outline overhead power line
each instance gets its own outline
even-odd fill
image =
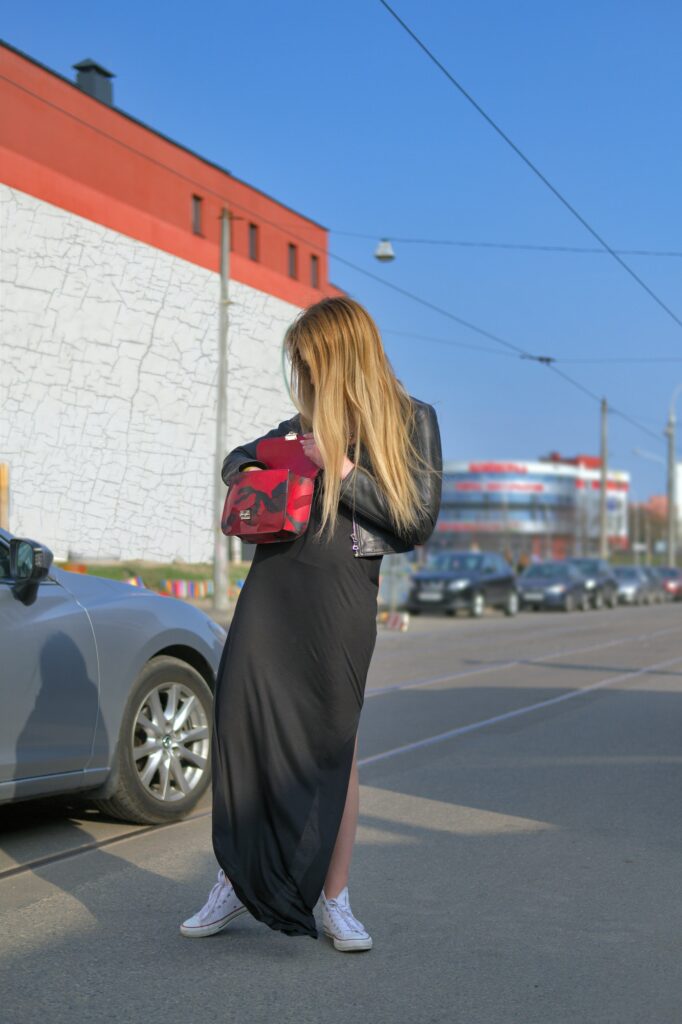
[[[457,340],[440,338],[420,333],[397,330],[381,327],[381,335],[388,334],[400,337],[411,338],[440,344],[451,347],[476,351],[511,358],[518,358],[518,353],[498,348],[494,348],[482,345],[464,342]]]
[[[552,357],[537,357],[537,361],[541,362],[565,365],[572,364],[649,364],[682,363],[682,356],[654,356],[650,357],[578,357],[574,358]],[[517,354],[481,345],[468,343],[457,340],[382,327],[382,333],[419,339],[449,346],[514,358]]]
[[[637,283],[650,297],[681,328],[682,320],[620,256],[539,169],[536,165],[513,141],[453,75],[449,71],[401,17],[397,13],[386,0],[377,0],[381,4],[429,59],[490,126],[527,166],[565,208],[569,211],[600,245]]]
[[[398,336],[411,337],[425,341],[429,341],[459,348],[473,348],[478,351],[490,353],[499,356],[508,356],[514,359],[514,353],[477,346],[472,346],[456,341],[416,333],[392,330],[384,328],[381,332]],[[550,357],[532,357],[537,362],[549,369],[575,388],[595,401],[601,403],[602,398],[595,392],[559,368],[556,364],[567,361]],[[609,403],[609,412],[634,426],[659,442],[663,440],[662,435],[657,433],[638,420]],[[517,358],[525,359],[529,358],[524,352],[517,353]]]
[[[557,360],[563,364],[651,364],[682,363],[682,357],[658,356],[651,357],[606,357],[564,358]]]
[[[500,336],[481,327],[436,304],[361,267],[302,236],[283,227],[261,213],[231,199],[189,175],[173,170],[177,177],[198,188],[205,194],[211,195],[222,203],[252,215],[262,222],[311,248],[315,249],[360,274],[403,296],[500,345],[507,350],[506,354],[512,352],[522,359],[536,362],[557,372],[554,357],[534,354]],[[99,135],[108,138],[129,151],[164,169],[168,169],[168,165],[118,138],[48,100],[24,86],[18,84],[0,74],[0,79],[4,79],[17,88],[83,125]],[[561,371],[559,375],[573,386],[601,404],[601,397]],[[610,406],[612,412],[658,440],[662,439],[648,428]],[[482,346],[470,346],[482,350]]]
[[[463,318],[449,310],[434,303],[392,282],[388,281],[376,274],[356,265],[350,261],[329,251],[330,257],[344,265],[349,267],[366,277],[379,283],[393,291],[406,297],[428,309],[432,310],[475,333],[492,341],[530,360],[543,358],[535,356],[518,345]]]
[[[393,243],[468,248],[513,251],[548,252],[571,254],[585,254],[610,255],[603,247],[586,246],[586,247],[549,244],[513,243],[450,239],[440,239],[397,236],[391,233],[380,233],[370,234],[355,232],[349,232],[331,229],[333,234],[342,237],[350,237],[373,241],[380,237],[388,239]],[[615,249],[616,254],[655,257],[669,257],[682,258],[682,250],[620,249]]]

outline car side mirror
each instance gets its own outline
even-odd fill
[[[10,575],[17,583],[35,583],[47,578],[53,559],[53,554],[47,547],[29,539],[21,538],[12,538],[10,542]]]

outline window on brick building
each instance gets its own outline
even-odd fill
[[[315,255],[311,255],[311,262],[310,266],[311,274],[311,286],[316,289],[319,288],[319,258]]]
[[[192,232],[197,235],[202,235],[202,197],[195,194],[196,195],[192,195]]]
[[[289,243],[288,248],[288,272],[290,277],[295,279],[298,275],[297,260],[298,253],[297,252],[297,247],[295,244]]]
[[[258,226],[250,222],[248,232],[248,253],[251,260],[257,261],[259,258],[259,249]]]

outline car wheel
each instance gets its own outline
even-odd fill
[[[595,592],[593,603],[595,610],[599,610],[603,609],[604,605],[604,600],[603,591],[599,590]]]
[[[141,672],[131,692],[123,715],[113,768],[116,779],[116,789],[110,797],[94,801],[97,807],[109,815],[136,823],[159,824],[183,817],[193,808],[207,789],[210,778],[210,747],[213,697],[210,688],[199,672],[179,659],[163,656],[151,660]]]
[[[572,612],[575,608],[575,600],[571,594],[567,594],[564,598],[563,603],[563,610],[566,612]]]
[[[520,606],[518,593],[514,590],[511,590],[508,595],[505,603],[504,610],[506,615],[512,617],[516,615],[519,611]]]
[[[471,617],[480,617],[483,615],[485,608],[485,600],[483,594],[477,591],[472,597],[470,608],[470,613]]]

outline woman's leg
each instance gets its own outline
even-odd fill
[[[357,825],[359,805],[359,785],[357,761],[357,738],[356,742],[344,811],[325,882],[324,887],[324,894],[329,899],[336,898],[348,883],[351,860]]]

